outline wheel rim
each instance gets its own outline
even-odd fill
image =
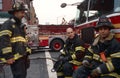
[[[54,45],[54,49],[56,50],[60,50],[61,46],[61,44],[56,42]]]

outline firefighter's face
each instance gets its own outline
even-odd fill
[[[110,30],[108,27],[100,27],[98,30],[100,37],[103,39],[109,36]]]
[[[76,33],[72,30],[74,29],[68,28],[70,29],[67,29],[66,33],[68,37],[68,38],[73,39],[75,34]]]
[[[20,19],[22,19],[25,15],[25,11],[16,11],[15,14],[16,17]]]

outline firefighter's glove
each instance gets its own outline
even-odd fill
[[[101,71],[99,67],[97,68],[92,70],[91,74],[90,74],[92,78],[97,78],[101,73]]]
[[[57,60],[53,66],[53,69],[56,71],[60,71],[62,67],[63,64],[61,60],[58,60],[58,62]]]
[[[30,47],[26,47],[27,52],[26,50],[28,56],[29,55],[30,55],[32,51],[31,51]]]
[[[63,58],[60,60],[64,63],[71,60],[72,59],[69,55],[69,58],[68,56]]]
[[[82,66],[89,67],[90,67],[90,63],[86,60],[83,60],[82,64],[84,65]]]

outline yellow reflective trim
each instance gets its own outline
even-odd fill
[[[26,39],[24,37],[20,36],[16,37],[14,37],[10,39],[12,43],[19,42],[26,42]]]
[[[65,55],[65,52],[63,51],[62,50],[61,54]]]
[[[11,26],[14,28],[17,26],[13,25]]]
[[[93,55],[93,50],[91,49],[91,45],[88,49],[88,51],[92,53]]]
[[[79,46],[75,48],[75,51],[81,50],[82,51],[86,50],[85,49],[84,47],[80,46]]]
[[[4,30],[0,32],[0,36],[7,35],[9,35],[11,38],[12,32],[9,30]]]
[[[113,58],[120,58],[120,52],[118,52],[116,53],[109,55]]]
[[[72,57],[72,59],[76,59],[76,55],[74,54],[70,57]]]
[[[62,76],[65,75],[61,72],[57,72],[57,76]]]
[[[87,58],[92,59],[92,56],[85,55],[84,58]]]
[[[107,57],[107,60],[110,61],[111,61],[111,57]]]
[[[111,61],[107,61],[106,64],[107,67],[110,73],[111,72],[114,70],[114,67]]]
[[[3,63],[7,63],[6,62],[5,58],[0,58],[0,59]]]
[[[18,53],[14,55],[14,60],[16,60],[20,58],[21,57],[23,56]]]
[[[22,57],[24,55],[20,55],[19,53],[15,53],[17,54],[14,54],[14,60],[16,60]],[[1,61],[5,63],[6,63],[6,59],[4,58],[0,58]]]
[[[27,52],[29,52],[31,55],[31,49],[27,47],[26,48]]]
[[[75,65],[82,65],[82,62],[75,60],[70,61],[68,62],[71,63]]]
[[[66,44],[64,44],[64,47],[66,47]]]
[[[11,53],[12,51],[12,47],[5,47],[7,48],[3,48],[2,51],[3,54]]]
[[[101,76],[112,76],[116,78],[120,78],[120,75],[116,74],[118,73],[112,72],[114,73],[105,74],[101,74]]]
[[[93,59],[100,61],[100,56],[96,54],[93,54]]]

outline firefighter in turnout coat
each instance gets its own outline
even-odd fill
[[[14,5],[13,3],[12,9],[7,12],[11,15],[11,16],[8,20],[4,22],[0,30],[0,58],[1,56],[0,60],[7,64],[9,64],[11,68],[13,74],[13,78],[26,78],[27,73],[27,69],[29,66],[28,54],[32,51],[28,48],[27,44],[27,40],[25,38],[25,32],[22,26],[21,28],[21,24],[22,25],[21,21],[25,14],[25,10],[27,10],[24,5],[23,3],[15,3]]]
[[[72,75],[74,70],[73,66],[74,68],[74,65],[78,66],[82,64],[81,61],[82,63],[82,58],[83,58],[85,53],[84,52],[85,48],[83,47],[84,45],[84,43],[77,34],[75,34],[74,30],[71,28],[67,28],[66,33],[68,37],[68,39],[66,41],[63,51],[62,51],[60,56],[59,57],[58,64],[60,64],[61,61],[62,65],[61,66],[59,65],[59,70],[57,70],[57,74],[58,78],[72,78]]]
[[[73,78],[88,78],[88,76],[92,76],[89,78],[120,78],[119,74],[120,70],[120,42],[119,42],[115,39],[114,34],[113,34],[109,31],[114,28],[110,21],[106,16],[102,15],[99,19],[99,20],[96,27],[95,28],[98,32],[99,34],[95,39],[93,43],[88,49],[84,58],[83,62],[83,66],[82,66],[76,70],[74,74],[73,73]]]

